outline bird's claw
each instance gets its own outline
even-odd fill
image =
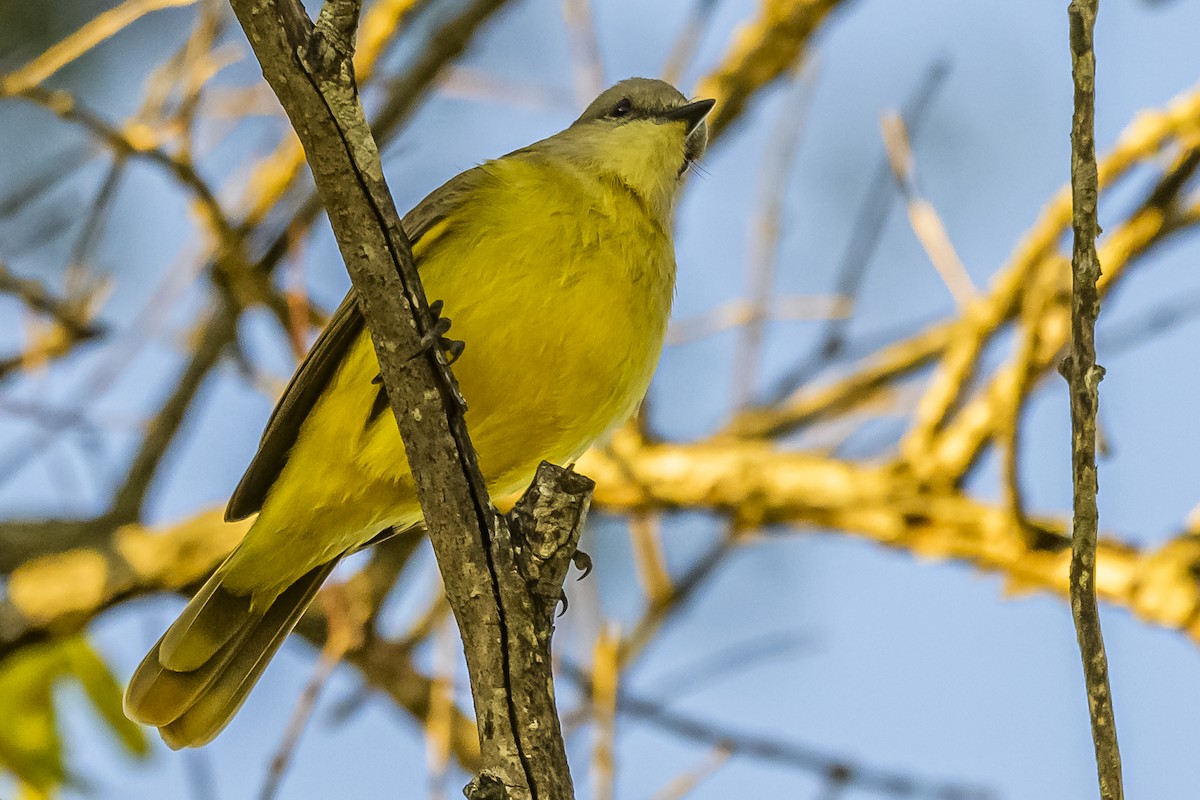
[[[593,568],[593,563],[590,555],[583,551],[577,549],[572,557],[572,561],[575,567],[583,573],[576,580],[583,580],[590,574]]]
[[[441,347],[446,358],[447,364],[453,364],[461,355],[465,348],[465,341],[447,338],[445,334],[450,330],[451,324],[450,318],[441,316],[445,304],[439,299],[430,304],[429,310],[433,323],[430,329],[422,338],[422,351],[431,347],[435,338]]]

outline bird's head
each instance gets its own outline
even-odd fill
[[[603,92],[563,134],[577,144],[574,155],[589,159],[591,168],[615,177],[653,204],[668,212],[683,174],[692,163],[703,155],[707,142],[707,128],[703,119],[716,103],[710,99],[690,101],[672,85],[657,79],[632,78],[620,82]]]

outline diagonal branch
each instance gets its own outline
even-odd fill
[[[389,402],[397,421],[446,590],[462,635],[479,726],[483,769],[467,790],[472,798],[503,790],[512,798],[571,798],[573,792],[554,702],[549,652],[552,606],[545,608],[544,586],[560,591],[568,559],[553,557],[532,584],[525,581],[538,564],[538,546],[522,547],[547,517],[542,513],[531,528],[501,521],[491,506],[465,426],[462,401],[440,348],[423,345],[431,318],[406,236],[383,177],[379,154],[363,109],[353,71],[351,21],[358,15],[356,0],[330,0],[315,27],[298,0],[230,0],[234,10],[271,85],[300,138],[372,336]],[[556,509],[546,541],[553,544],[548,554],[573,553],[592,484],[574,473],[540,469],[533,502],[546,501]]]
[[[201,322],[202,333],[188,362],[173,391],[152,420],[128,470],[123,484],[114,494],[109,513],[116,523],[136,522],[141,518],[142,505],[167,451],[181,428],[183,421],[205,380],[217,365],[224,350],[235,339],[238,314],[230,305],[222,304]]]

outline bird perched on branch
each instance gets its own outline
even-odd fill
[[[453,348],[455,375],[469,407],[465,417],[490,493],[506,496],[527,484],[541,460],[568,463],[635,410],[648,386],[661,350],[673,295],[676,269],[670,223],[683,174],[707,145],[705,118],[715,101],[693,101],[663,81],[635,78],[618,83],[600,95],[568,129],[542,141],[461,173],[428,196],[402,220],[427,296],[440,299],[466,349]],[[259,514],[242,542],[209,579],[140,664],[124,695],[129,717],[156,727],[171,748],[204,745],[225,727],[337,562],[388,529],[403,530],[421,523],[421,510],[368,332],[352,289],[301,364],[274,410],[255,456],[228,504],[227,520]]]

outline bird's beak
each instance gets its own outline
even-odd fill
[[[697,128],[717,102],[713,99],[704,99],[688,103],[670,110],[662,114],[662,118],[671,121],[679,120],[687,123],[689,134]]]

